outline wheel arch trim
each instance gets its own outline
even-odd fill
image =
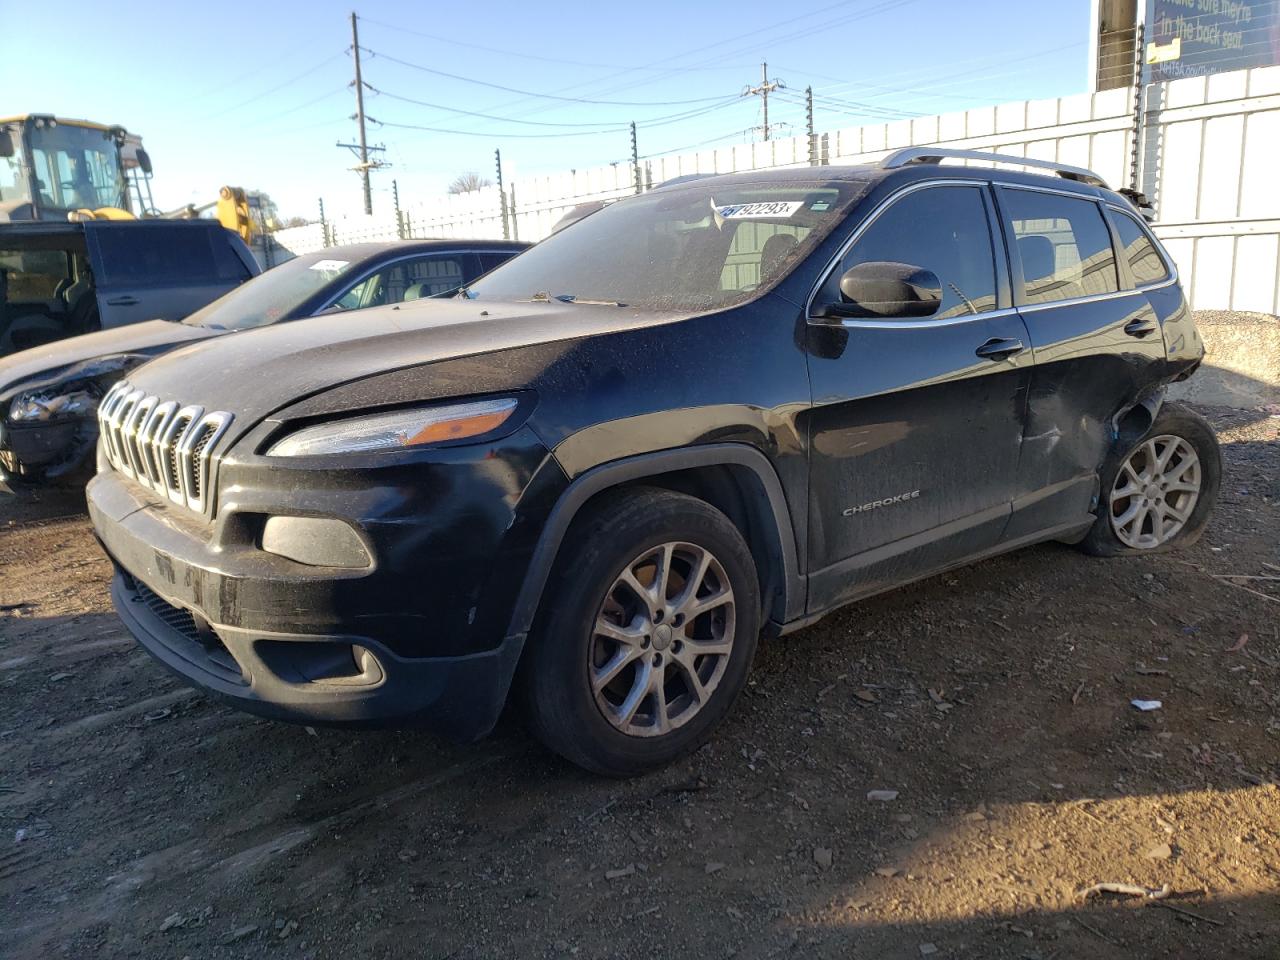
[[[771,532],[776,538],[773,546],[780,562],[783,623],[803,614],[806,591],[800,569],[795,533],[781,483],[770,461],[757,448],[741,443],[718,443],[640,454],[596,466],[574,479],[555,504],[538,539],[516,601],[507,635],[527,633],[531,628],[560,548],[573,520],[592,497],[609,489],[649,477],[707,467],[740,467],[749,470],[759,482],[764,502],[755,506],[763,507],[773,522]]]

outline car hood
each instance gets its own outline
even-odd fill
[[[0,399],[36,383],[45,384],[58,378],[64,371],[72,373],[83,368],[85,362],[110,357],[135,355],[141,358],[151,357],[175,346],[216,335],[219,331],[160,320],[155,320],[69,338],[13,354],[0,360]]]
[[[444,360],[668,322],[684,315],[608,305],[535,302],[488,302],[480,300],[429,300],[317,317],[302,322],[275,325],[185,346],[143,366],[128,377],[132,385],[160,398],[232,413],[243,430],[283,407],[323,391],[374,375]]]

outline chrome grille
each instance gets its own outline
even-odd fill
[[[121,380],[112,387],[100,404],[98,418],[104,452],[113,469],[166,496],[173,502],[205,515],[211,515],[213,503],[209,494],[216,444],[231,425],[232,414],[220,411],[206,413],[200,406],[182,406],[176,401],[161,401]]]

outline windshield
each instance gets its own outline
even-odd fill
[[[107,207],[127,208],[128,203],[118,144],[111,132],[59,123],[55,125],[36,127],[29,124],[25,130],[31,151],[32,169],[38,194],[37,205],[44,211],[66,211]]]
[[[333,256],[333,251],[301,256],[271,269],[246,282],[185,319],[184,324],[215,329],[236,330],[269,325],[287,317],[310,297],[331,281],[356,271],[360,264]]]
[[[619,201],[567,227],[485,276],[470,288],[469,295],[483,299],[531,300],[556,299],[568,302],[615,302],[634,307],[694,312],[718,309],[742,303],[785,276],[838,224],[865,185],[859,182],[765,183],[727,184],[711,179]]]

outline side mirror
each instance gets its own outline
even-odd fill
[[[0,158],[12,158],[15,154],[15,147],[11,133],[7,130],[0,130]]]
[[[140,169],[147,175],[152,175],[152,164],[149,155],[145,149],[139,147],[136,152],[136,156]]]
[[[842,275],[839,284],[842,301],[822,306],[817,313],[818,317],[839,318],[875,317],[888,318],[925,318],[937,313],[942,297],[941,284],[936,274],[922,267],[897,262],[873,261],[856,265]]]

